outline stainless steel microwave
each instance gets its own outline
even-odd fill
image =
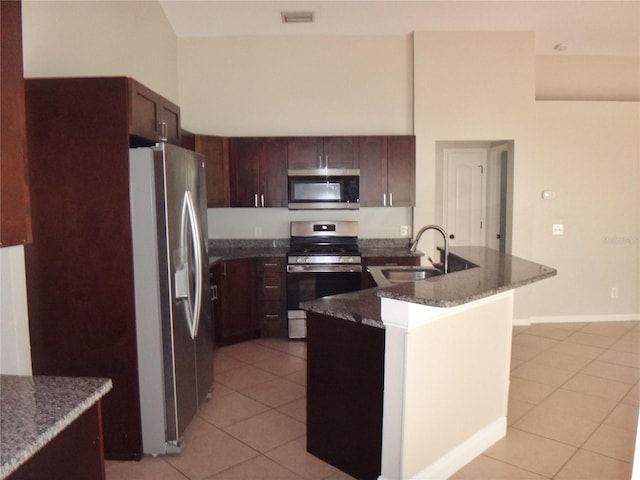
[[[359,169],[323,169],[297,170],[288,170],[288,209],[359,209],[360,205],[359,194],[359,181],[360,173]]]

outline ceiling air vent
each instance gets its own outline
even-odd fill
[[[314,20],[314,12],[304,12],[301,11],[297,12],[281,12],[282,23],[312,23]]]

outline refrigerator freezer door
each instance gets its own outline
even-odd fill
[[[199,404],[210,390],[213,380],[211,311],[207,294],[209,288],[206,211],[205,200],[204,165],[202,156],[181,148],[162,144],[153,148],[130,149],[130,188],[134,253],[134,266],[140,389],[144,452],[152,454],[174,453],[179,450],[181,436],[196,412]]]
[[[166,228],[169,288],[170,292],[170,323],[163,323],[163,334],[165,354],[165,370],[167,429],[167,442],[178,442],[186,428],[197,412],[199,401],[199,393],[203,388],[210,389],[212,382],[212,358],[211,311],[208,299],[209,284],[206,227],[206,208],[200,204],[200,199],[206,198],[204,170],[204,159],[198,154],[172,145],[162,144],[164,171],[164,203],[166,211]],[[175,281],[177,272],[185,276],[186,297],[181,296],[183,292],[177,291]]]

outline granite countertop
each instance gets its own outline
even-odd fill
[[[0,478],[4,478],[25,462],[107,393],[113,387],[110,379],[92,378],[0,375]]]
[[[210,239],[208,246],[209,266],[223,260],[247,258],[280,256],[285,257],[289,250],[289,238],[285,239]],[[410,252],[408,240],[398,239],[359,239],[359,247],[363,257],[379,257],[392,256],[396,257],[409,256],[422,256],[421,252]]]
[[[369,325],[384,328],[380,315],[380,297],[387,298],[437,307],[453,307],[548,278],[558,273],[553,268],[483,247],[457,247],[450,250],[450,259],[475,264],[477,267],[413,282],[394,283],[387,281],[381,272],[385,267],[369,267],[370,272],[378,284],[377,288],[322,298],[301,304],[303,309]]]

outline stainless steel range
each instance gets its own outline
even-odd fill
[[[359,290],[362,283],[361,255],[358,246],[358,223],[354,221],[296,221],[291,223],[290,249],[287,258],[287,296],[289,331],[289,338],[306,338],[306,313],[298,307],[300,303],[322,297]]]

